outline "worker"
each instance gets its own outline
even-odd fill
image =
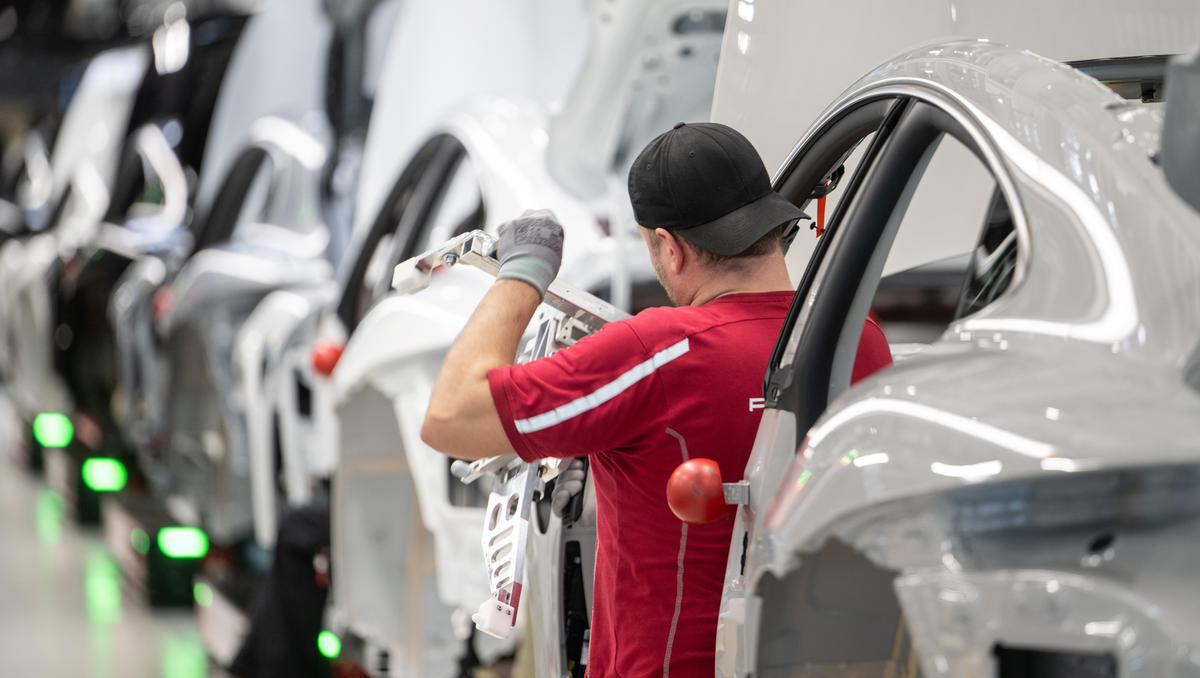
[[[724,478],[742,478],[760,418],[763,374],[794,293],[784,259],[781,231],[805,215],[773,190],[763,163],[751,144],[734,129],[715,123],[680,124],[651,141],[633,163],[628,182],[634,214],[659,279],[676,308],[653,308],[614,323],[547,358],[513,366],[522,334],[560,265],[564,231],[548,211],[530,212],[500,227],[497,254],[501,264],[497,279],[451,347],[434,386],[421,435],[431,447],[455,458],[472,459],[515,453],[528,462],[547,457],[589,457],[597,501],[597,536],[588,676],[712,676],[717,619],[732,528],[732,517],[708,525],[686,525],[673,515],[666,501],[667,478],[681,462],[698,456],[717,460]],[[890,352],[878,326],[868,319],[858,351],[859,364],[874,369],[890,363]]]

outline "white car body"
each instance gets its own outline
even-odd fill
[[[6,336],[5,368],[11,379],[10,391],[21,414],[30,420],[39,412],[68,412],[71,399],[53,369],[52,312],[48,278],[53,272],[52,264],[91,238],[106,209],[134,100],[150,59],[144,47],[125,47],[102,53],[90,61],[66,112],[50,158],[49,204],[54,206],[52,230],[32,236],[28,240],[10,239],[0,247],[0,280],[7,291],[0,309]]]
[[[929,675],[1021,675],[1005,663],[1020,652],[1082,671],[1118,670],[1119,675],[1196,675],[1190,605],[1161,592],[1184,590],[1193,513],[1165,488],[1161,512],[1139,503],[1137,484],[1178,473],[1185,486],[1196,457],[1195,345],[1200,312],[1194,296],[1178,293],[1196,287],[1197,215],[1170,190],[1154,163],[1162,111],[1123,101],[1083,75],[1017,49],[1030,48],[1060,60],[1184,52],[1200,38],[1196,9],[1166,2],[1098,8],[1082,15],[1057,7],[938,3],[932,25],[905,23],[912,8],[875,2],[872,10],[888,28],[846,56],[858,75],[873,61],[885,61],[817,115],[834,90],[814,99],[807,79],[792,88],[758,75],[837,45],[795,41],[795,32],[814,22],[798,2],[755,2],[729,24],[713,115],[743,129],[773,166],[787,158],[775,181],[786,192],[810,149],[848,112],[877,96],[915,97],[956,120],[981,151],[1017,226],[1016,281],[988,305],[953,321],[939,339],[862,384],[846,390],[854,345],[879,275],[957,254],[962,224],[927,218],[905,252],[877,250],[844,324],[822,330],[817,310],[803,312],[796,330],[783,338],[767,377],[795,372],[792,401],[769,401],[746,471],[750,500],[737,511],[717,640],[717,676],[773,676],[859,663],[859,671]],[[805,276],[806,309],[826,307],[843,284],[818,263],[832,260],[802,237],[789,255],[796,270],[818,251]],[[901,47],[947,33],[965,33],[1009,42],[1014,49],[986,42],[940,44],[885,60]],[[842,337],[826,368],[817,369],[799,346],[824,333]],[[1114,417],[1119,383],[1131,391],[1137,412]],[[963,177],[961,201],[970,200],[964,163],[940,168]],[[799,111],[795,121],[767,117],[782,106]],[[824,369],[829,392],[804,388]],[[821,27],[852,21],[838,6]],[[1135,222],[1164,232],[1143,238],[1130,232]],[[1138,523],[1170,523],[1159,536]],[[1111,545],[1119,532],[1129,551]]]
[[[391,667],[426,675],[445,675],[470,626],[465,616],[490,595],[479,540],[485,502],[476,488],[463,488],[449,472],[449,461],[420,442],[418,433],[426,401],[442,355],[490,283],[488,275],[449,268],[434,287],[413,297],[387,296],[369,311],[351,335],[333,376],[332,404],[336,407],[340,457],[333,488],[333,627],[365,638],[368,649],[388,652]],[[723,2],[664,2],[653,5],[632,2],[592,7],[593,43],[569,94],[556,113],[548,114],[544,106],[508,98],[482,99],[448,117],[434,131],[450,135],[466,149],[483,195],[486,231],[534,206],[553,209],[568,233],[560,277],[583,289],[608,289],[627,306],[631,281],[654,281],[625,193],[624,174],[633,153],[674,121],[704,119],[709,105],[704,71],[711,82],[718,39],[711,17],[723,15]],[[557,672],[558,652],[538,661],[540,675]],[[415,591],[437,592],[426,596],[422,615],[412,614]],[[602,106],[596,100],[598,90],[610,93]],[[687,20],[700,22],[695,32],[688,32]],[[429,246],[442,242],[451,232],[431,239]],[[677,21],[686,23],[678,34],[671,31]]]
[[[301,505],[311,500],[315,484],[331,475],[337,460],[337,433],[330,380],[312,371],[311,350],[317,336],[344,344],[348,328],[335,316],[333,307],[366,235],[402,170],[443,119],[465,101],[482,93],[502,94],[547,104],[563,95],[583,50],[581,31],[582,11],[578,4],[538,0],[502,5],[477,0],[458,0],[440,3],[403,3],[383,21],[394,21],[383,57],[371,56],[380,64],[354,211],[354,225],[347,260],[342,262],[338,284],[304,293],[286,290],[266,297],[245,326],[238,351],[242,374],[247,376],[241,386],[251,447],[255,540],[265,548],[274,545],[280,501],[275,480],[282,473],[284,489],[283,505]],[[297,402],[300,390],[309,398],[311,415],[301,413]],[[423,69],[412,64],[428,62],[430,52],[446,55]],[[283,468],[275,469],[276,442],[282,454]],[[549,68],[533,68],[532,64],[547,64]]]
[[[249,532],[248,460],[234,365],[234,337],[258,300],[276,288],[317,286],[332,276],[332,266],[325,257],[329,236],[319,217],[319,179],[325,156],[323,143],[285,120],[270,117],[259,120],[221,199],[229,201],[220,217],[212,216],[199,236],[202,247],[171,277],[163,260],[149,256],[131,266],[114,292],[111,314],[121,352],[122,369],[131,376],[131,418],[126,422],[140,449],[143,469],[178,520],[186,524],[203,524],[215,543],[230,543]],[[165,295],[171,303],[151,312],[150,293]],[[213,229],[226,231],[224,236],[208,240]]]
[[[349,340],[333,374],[332,395],[337,421],[339,459],[333,486],[333,624],[365,639],[369,646],[389,652],[392,664],[425,675],[447,675],[464,649],[452,622],[455,611],[472,611],[489,593],[479,540],[485,505],[477,490],[462,487],[449,472],[449,459],[423,445],[418,436],[425,405],[443,353],[491,282],[479,271],[449,269],[427,294],[384,297],[362,320]],[[462,143],[472,157],[487,207],[485,229],[493,233],[500,223],[534,203],[554,210],[576,245],[565,252],[563,270],[594,268],[588,259],[605,248],[593,213],[563,189],[545,172],[521,163],[537,150],[523,144],[537,128],[528,124],[538,109],[511,107],[503,120],[485,107],[486,116],[463,114],[451,118],[442,130]],[[509,644],[486,641],[476,649],[490,658]],[[421,614],[413,615],[415,592],[424,597]]]
[[[203,162],[196,203],[202,229],[214,230],[212,214],[223,213],[214,229],[229,231],[217,239],[197,233],[202,249],[182,263],[175,257],[146,256],[131,266],[114,292],[109,312],[117,340],[125,418],[122,425],[127,436],[150,459],[177,445],[202,452],[220,469],[216,474],[156,463],[148,473],[159,490],[173,498],[168,505],[177,519],[192,525],[204,519],[216,542],[244,537],[250,526],[248,458],[234,340],[254,301],[282,286],[318,287],[333,277],[334,241],[323,222],[319,183],[330,145],[328,124],[324,121],[322,91],[330,30],[318,0],[275,0],[251,18],[238,43],[221,86]],[[179,328],[188,328],[188,335],[201,343],[210,374],[192,384],[214,387],[190,399],[170,390],[180,386],[180,372],[169,361],[187,361],[190,356],[173,356],[158,345]],[[166,316],[154,318],[151,298],[167,282],[174,303]],[[204,506],[220,512],[211,517]],[[211,415],[205,423],[200,410]],[[256,379],[257,367],[247,378]]]
[[[732,0],[713,100],[712,119],[740,130],[756,147],[770,172],[778,168],[800,136],[845,87],[885,60],[915,46],[955,37],[988,39],[1029,50],[1058,61],[1184,53],[1200,42],[1195,6],[1170,0],[1151,0],[1133,5],[1116,0],[1099,0],[1085,9],[1065,3],[1043,3],[1027,0],[1000,4],[979,0],[923,0],[901,3],[873,0],[851,3],[818,3],[807,0]],[[798,280],[816,241],[802,235],[791,248],[788,259],[793,280]],[[924,246],[938,248],[936,238],[930,238],[908,261],[914,264],[956,253],[945,250],[925,251]]]

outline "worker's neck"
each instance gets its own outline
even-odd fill
[[[754,262],[742,267],[703,276],[687,305],[699,306],[719,297],[731,294],[782,291],[791,291],[793,287],[782,255],[769,255],[762,258],[763,262]]]

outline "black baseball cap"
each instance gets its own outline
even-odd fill
[[[723,124],[703,122],[699,123],[679,123],[650,142],[636,158],[629,173],[628,188],[636,220],[643,228],[663,228],[714,254],[730,256],[742,253],[773,229],[808,216],[773,190],[763,161],[749,141],[737,131]]]

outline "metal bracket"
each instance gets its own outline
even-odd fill
[[[731,483],[723,483],[723,491],[726,505],[744,505],[749,504],[750,498],[750,488],[748,480]]]
[[[494,276],[499,272],[500,264],[495,257],[496,239],[483,231],[475,230],[456,237],[429,251],[400,263],[393,269],[392,288],[398,292],[409,294],[425,289],[429,284],[434,270],[443,266],[469,265]],[[581,329],[593,334],[605,323],[629,317],[627,313],[588,293],[564,282],[556,280],[550,284],[542,303],[569,318]]]
[[[393,269],[392,286],[396,291],[405,294],[415,293],[428,287],[434,270],[442,266],[453,266],[461,263],[471,265],[495,276],[499,270],[499,262],[494,256],[496,240],[479,229],[460,235],[429,251],[400,263]]]

